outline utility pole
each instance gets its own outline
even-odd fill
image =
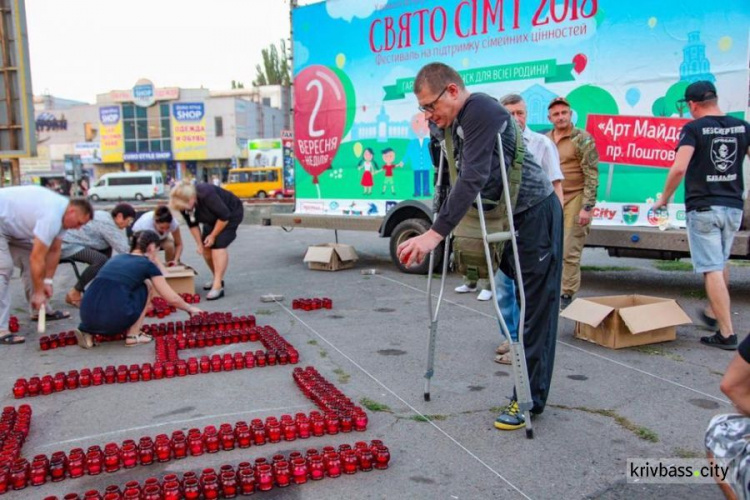
[[[293,15],[294,11],[298,6],[298,0],[289,0],[289,5],[290,9],[289,16],[290,27],[289,50],[289,68],[290,74],[289,103],[289,129],[294,131],[294,107],[293,100],[294,76],[293,72],[294,68],[294,39],[293,34],[294,30],[293,23]]]

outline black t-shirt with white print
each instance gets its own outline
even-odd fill
[[[706,116],[688,123],[683,127],[678,147],[691,145],[695,150],[689,163],[685,180],[685,204],[688,212],[713,205],[742,209],[744,188],[742,167],[743,161],[750,145],[750,124],[742,120],[729,116]]]

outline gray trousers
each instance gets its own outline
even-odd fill
[[[32,247],[32,243],[28,241],[10,239],[6,236],[0,233],[0,331],[8,331],[11,306],[10,297],[10,281],[13,273],[14,267],[18,267],[21,271],[21,276],[27,303],[30,304],[31,296],[33,292],[33,287],[31,279],[30,258]]]

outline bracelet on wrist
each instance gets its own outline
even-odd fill
[[[53,285],[54,283],[53,279],[49,278],[45,278],[43,281],[43,284],[46,285]]]

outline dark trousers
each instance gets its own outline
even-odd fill
[[[89,264],[74,287],[79,292],[83,293],[89,282],[90,282],[95,278],[99,271],[108,260],[108,253],[90,248],[86,248],[69,257],[74,261]],[[111,254],[111,248],[107,251]]]
[[[555,356],[563,258],[563,211],[557,196],[553,193],[544,201],[514,217],[519,255],[526,302],[524,334],[523,338],[531,392],[534,405],[531,412],[538,414],[543,411],[549,394]],[[506,245],[500,268],[509,276],[515,277],[511,245]]]

